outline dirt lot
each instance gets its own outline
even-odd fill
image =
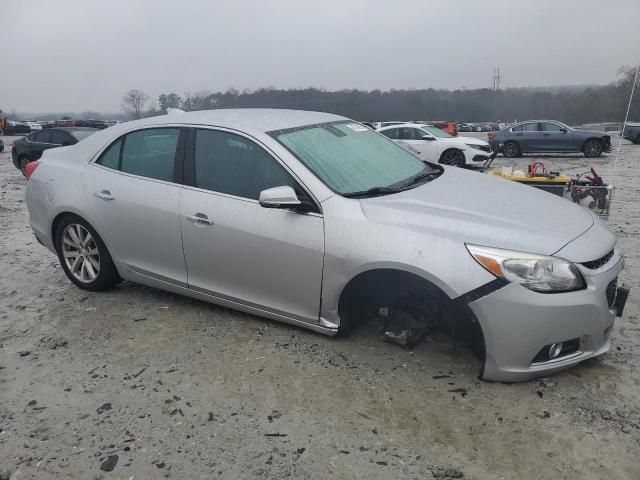
[[[624,318],[616,322],[611,353],[558,375],[521,384],[484,383],[476,379],[480,363],[462,347],[454,355],[447,339],[430,339],[410,352],[381,341],[374,330],[360,330],[348,338],[332,338],[126,282],[111,292],[96,294],[80,291],[67,280],[54,255],[39,245],[30,232],[24,200],[24,180],[12,164],[7,149],[0,157],[0,478],[148,479],[153,478],[374,478],[563,479],[640,479],[640,350],[640,202],[639,183],[640,147],[625,142],[617,165],[613,164],[614,153],[592,162],[578,156],[542,159],[553,169],[580,172],[592,164],[618,187],[611,223],[628,258],[622,281],[633,288]],[[118,459],[111,473],[100,468],[114,461]],[[524,168],[529,158],[514,162]]]

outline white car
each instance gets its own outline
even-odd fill
[[[495,156],[489,144],[482,140],[471,137],[454,137],[440,129],[427,124],[407,124],[395,125],[381,128],[377,131],[417,154],[421,159],[437,163],[461,167],[467,165],[472,165],[482,163]]]
[[[23,121],[22,123],[30,127],[31,131],[42,130],[42,126],[40,123],[33,121]]]

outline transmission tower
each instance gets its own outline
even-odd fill
[[[493,83],[493,91],[497,92],[500,88],[500,83],[501,79],[500,70],[499,68],[494,68]]]

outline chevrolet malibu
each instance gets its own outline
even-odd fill
[[[39,241],[57,255],[68,278],[80,289],[102,291],[125,279],[333,335],[382,310],[391,317],[405,306],[435,305],[439,322],[467,338],[482,358],[481,378],[513,382],[556,371],[607,351],[615,316],[623,311],[626,290],[616,286],[624,261],[607,226],[587,210],[547,193],[481,174],[424,162],[387,138],[354,121],[331,114],[299,111],[243,109],[179,113],[124,123],[92,135],[76,145],[46,151],[40,160],[26,166],[26,194],[32,230]]]

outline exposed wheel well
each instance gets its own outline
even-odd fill
[[[58,247],[57,242],[56,234],[57,230],[59,224],[63,218],[69,215],[75,215],[70,212],[63,212],[61,213],[57,214],[52,223],[51,230],[51,238],[55,249],[57,250]]]
[[[454,337],[468,341],[477,355],[484,361],[484,339],[481,328],[470,308],[464,303],[450,298],[443,290],[433,283],[413,273],[391,269],[374,269],[362,273],[353,278],[342,291],[338,306],[341,332],[348,332],[357,324],[376,315],[381,308],[393,309],[430,303],[437,305],[439,318],[439,327],[444,331],[452,333]]]

